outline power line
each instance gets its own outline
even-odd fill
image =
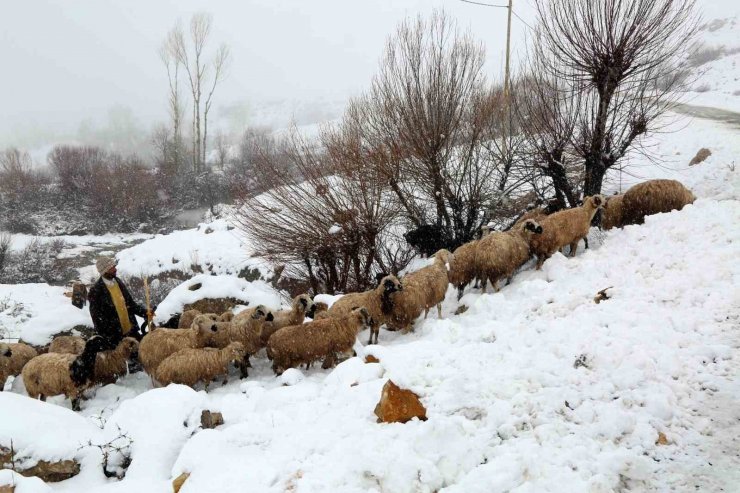
[[[482,6],[491,7],[504,8],[508,8],[508,5],[498,5],[485,3],[469,0],[460,0],[463,2]]]

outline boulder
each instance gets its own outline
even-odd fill
[[[382,389],[381,398],[374,411],[378,418],[378,422],[392,423],[391,422],[405,423],[413,418],[417,418],[423,421],[427,420],[426,414],[426,410],[420,401],[418,396],[410,390],[400,388],[389,379]]]
[[[219,412],[212,412],[208,410],[203,410],[201,414],[201,425],[203,429],[210,429],[224,424],[223,414]]]
[[[365,363],[379,363],[379,359],[376,357],[372,355],[366,355],[365,359]]]
[[[12,467],[19,474],[26,477],[36,477],[46,482],[57,482],[66,480],[75,476],[80,473],[80,464],[74,460],[70,459],[55,461],[51,461],[39,460],[34,466],[23,469],[19,464],[23,464],[27,459],[14,455],[12,450],[0,446],[0,464],[4,467]]]

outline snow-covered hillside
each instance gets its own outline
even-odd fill
[[[27,400],[20,380],[0,396],[0,441],[15,440],[31,458],[42,459],[64,453],[75,455],[83,466],[79,476],[51,486],[55,491],[171,491],[171,480],[185,471],[190,474],[181,492],[267,491],[415,492],[419,491],[484,492],[732,491],[740,485],[737,440],[740,424],[740,261],[740,179],[734,163],[740,151],[736,130],[703,120],[683,121],[675,133],[653,137],[663,161],[659,167],[634,157],[629,170],[635,177],[609,181],[610,189],[627,188],[628,182],[657,177],[679,178],[700,198],[682,211],[648,217],[645,225],[591,235],[590,249],[569,260],[557,253],[539,272],[527,265],[501,293],[483,295],[471,288],[461,301],[469,309],[458,316],[454,290],[449,290],[441,320],[432,314],[410,335],[381,331],[379,346],[358,347],[360,353],[331,370],[295,370],[275,378],[264,355],[253,358],[249,378],[239,381],[235,372],[226,386],[213,385],[208,393],[178,386],[152,390],[149,378],[141,372],[99,389],[76,417],[60,396],[43,403]],[[215,228],[211,234],[200,230],[158,237],[119,253],[123,269],[140,268],[150,273],[169,268],[162,253],[176,246],[185,263],[197,235],[200,255],[211,255],[214,266],[242,263],[244,253],[227,239],[230,230]],[[429,420],[397,424],[378,424],[372,411],[388,378],[420,395]],[[131,465],[124,480],[105,479],[99,466],[100,450],[79,444],[111,440],[122,430],[133,440]],[[226,423],[214,430],[198,429],[202,409],[222,412]],[[41,434],[24,432],[46,418],[68,426],[68,432]],[[700,146],[714,152],[708,160],[691,168],[686,164]],[[594,304],[596,292],[609,286],[611,299]],[[363,363],[364,352],[375,354],[381,363]],[[40,304],[30,310],[37,315],[46,310]]]

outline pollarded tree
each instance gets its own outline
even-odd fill
[[[679,94],[684,80],[681,76],[679,63],[688,53],[692,46],[691,41],[697,29],[694,0],[534,0],[540,21],[535,31],[534,55],[547,76],[565,82],[572,94],[579,93],[580,102],[576,127],[571,143],[574,150],[584,162],[584,195],[591,195],[600,192],[605,173],[639,143],[642,136],[656,128],[659,117],[671,108]]]

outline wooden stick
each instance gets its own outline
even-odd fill
[[[151,309],[150,296],[150,291],[147,277],[145,277],[143,281],[144,285],[145,296],[147,317],[148,327],[149,332],[154,328],[153,325],[153,317]]]

